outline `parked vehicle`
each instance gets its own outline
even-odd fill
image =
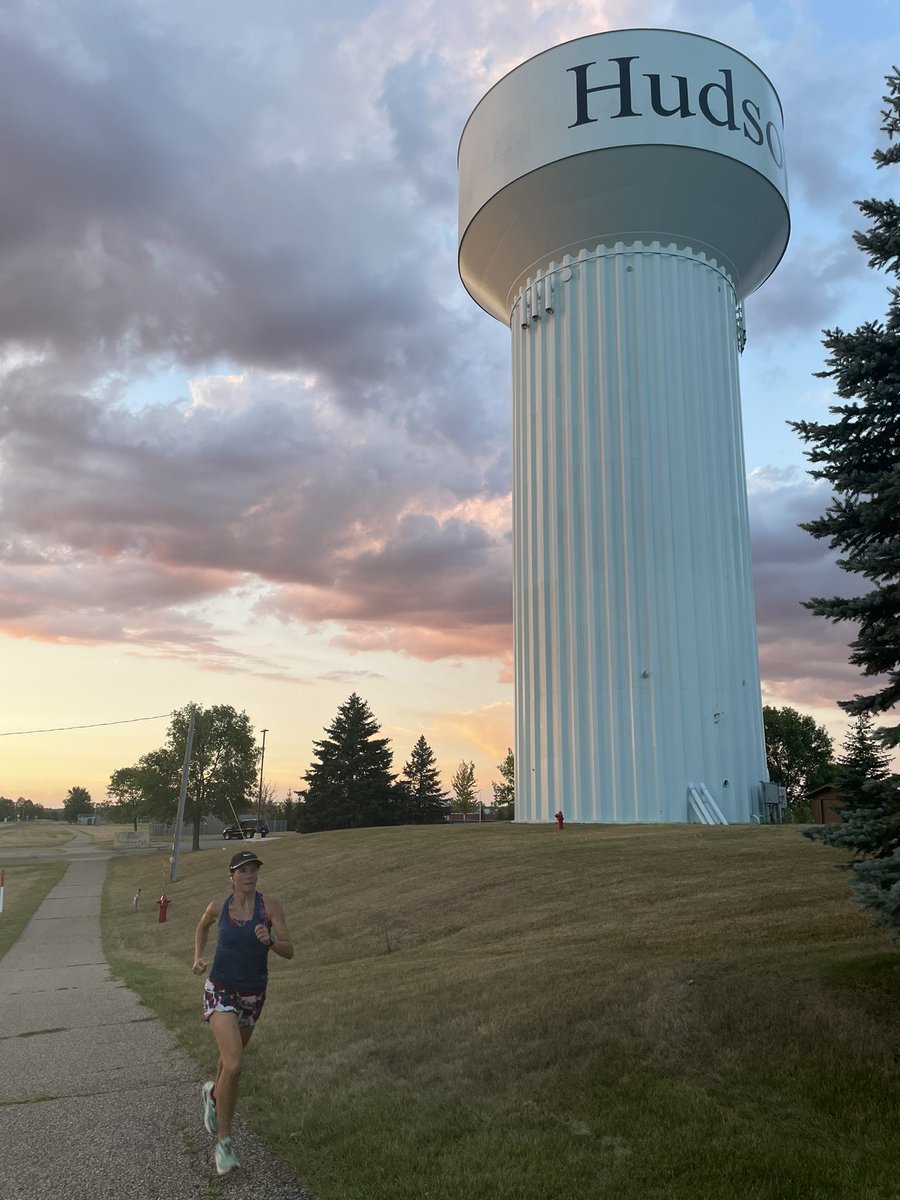
[[[265,838],[269,832],[269,827],[264,821],[260,821],[253,817],[240,817],[238,822],[233,823],[225,827],[222,834],[224,839],[251,839],[258,833],[261,838]]]

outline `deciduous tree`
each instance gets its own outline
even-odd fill
[[[145,804],[144,785],[140,761],[136,766],[120,768],[113,773],[107,786],[107,795],[113,799],[115,809],[133,823],[133,829],[137,831],[139,817],[143,815],[143,811]]]
[[[788,812],[793,821],[808,818],[808,807],[804,798],[807,792],[829,780],[833,771],[832,758],[833,744],[829,733],[811,717],[788,706],[780,708],[767,706],[763,709],[767,762],[770,779],[786,789]]]
[[[75,823],[80,816],[88,816],[93,813],[94,805],[89,791],[82,786],[75,786],[70,788],[63,802],[63,809],[65,820],[70,823]]]
[[[453,776],[451,783],[454,798],[453,805],[457,812],[470,813],[476,811],[477,805],[477,792],[474,762],[468,762],[462,760]]]
[[[515,784],[514,757],[513,749],[508,747],[507,754],[503,760],[497,767],[502,779],[501,783],[492,782],[493,797],[495,806],[500,810],[499,815],[504,819],[514,819]]]
[[[114,782],[143,814],[170,821],[175,819],[191,710],[196,710],[184,820],[192,827],[192,849],[199,849],[202,818],[209,813],[231,821],[249,805],[255,789],[259,753],[247,714],[227,705],[215,705],[205,709],[198,705],[188,705],[173,713],[165,745],[143,756],[134,767],[114,772],[107,790],[115,796]]]

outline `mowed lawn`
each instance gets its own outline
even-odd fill
[[[66,861],[51,861],[32,864],[15,865],[4,868],[4,896],[3,909],[0,913],[0,960],[21,936],[35,912],[48,894],[62,878],[68,866]],[[2,1017],[0,1017],[0,1037],[2,1037]],[[2,843],[0,843],[0,860],[2,860]]]
[[[254,844],[265,861],[260,884],[284,902],[296,950],[293,962],[273,961],[267,1010],[247,1054],[240,1107],[319,1200],[868,1200],[900,1200],[898,1097],[900,953],[851,901],[837,853],[803,839],[796,827],[586,826],[493,826],[358,830],[283,838]],[[114,967],[160,1015],[209,1076],[214,1061],[212,1041],[198,1014],[202,982],[191,975],[193,929],[207,900],[227,889],[228,847],[183,856],[166,925],[155,921],[162,865],[160,855],[111,860],[104,904],[105,948]],[[144,911],[132,913],[131,898],[140,885]]]

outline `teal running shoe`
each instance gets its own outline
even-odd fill
[[[219,1176],[225,1175],[241,1165],[234,1151],[231,1137],[228,1137],[216,1142],[215,1153],[216,1169]]]
[[[202,1084],[203,1114],[205,1127],[210,1134],[215,1136],[218,1130],[217,1115],[215,1103],[212,1097],[212,1093],[214,1085],[213,1081],[209,1081]]]

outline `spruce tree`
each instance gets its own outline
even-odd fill
[[[836,393],[845,402],[830,409],[837,420],[829,423],[799,422],[790,424],[808,446],[807,457],[817,466],[809,473],[830,483],[836,495],[823,516],[801,527],[841,552],[839,567],[868,581],[871,590],[858,597],[813,597],[805,606],[834,622],[851,621],[858,627],[849,659],[868,678],[879,679],[874,691],[839,703],[854,716],[887,712],[900,701],[900,287],[891,287],[886,321],[867,322],[852,332],[825,330],[824,344],[828,355],[822,377],[833,379]],[[811,833],[829,844],[849,848],[856,858],[849,865],[854,893],[900,940],[900,776],[845,780],[850,802],[839,822]],[[874,268],[900,275],[900,206],[895,200],[857,202],[870,227],[853,237]],[[890,142],[900,131],[900,71],[896,66],[886,80],[888,89],[882,127]],[[873,154],[878,168],[900,164],[900,142]],[[878,733],[883,745],[900,745],[900,723]]]
[[[846,809],[864,804],[868,799],[866,787],[868,782],[886,779],[890,773],[890,755],[884,748],[873,727],[873,719],[870,713],[861,713],[848,728],[843,744],[843,752],[837,763],[836,784],[839,795]]]
[[[412,750],[410,758],[403,768],[404,810],[404,820],[410,823],[440,823],[445,821],[449,806],[449,795],[442,790],[434,753],[423,735],[420,735]]]
[[[397,823],[399,811],[389,739],[376,737],[380,728],[366,702],[354,693],[340,706],[332,724],[325,729],[326,737],[313,743],[316,760],[304,776],[308,786],[298,807],[298,827],[304,832],[352,828]]]
[[[830,482],[835,495],[823,516],[802,525],[814,538],[825,540],[842,553],[837,565],[874,585],[865,594],[854,597],[812,597],[804,606],[834,622],[851,621],[859,627],[851,644],[850,660],[868,678],[880,677],[881,684],[872,693],[839,702],[851,714],[887,712],[900,700],[900,287],[890,287],[887,320],[867,322],[848,334],[839,329],[826,330],[823,343],[828,352],[827,367],[819,376],[833,379],[836,393],[845,403],[831,407],[835,422],[789,422],[809,448],[805,455],[815,466],[810,475]],[[900,274],[900,203],[872,199],[858,202],[859,209],[870,222],[867,231],[854,233],[856,244],[867,254],[871,267]],[[888,88],[882,126],[890,141],[900,130],[900,73],[896,67],[886,79]],[[900,142],[873,154],[879,168],[900,164]],[[900,724],[880,733],[886,745],[900,745]]]

